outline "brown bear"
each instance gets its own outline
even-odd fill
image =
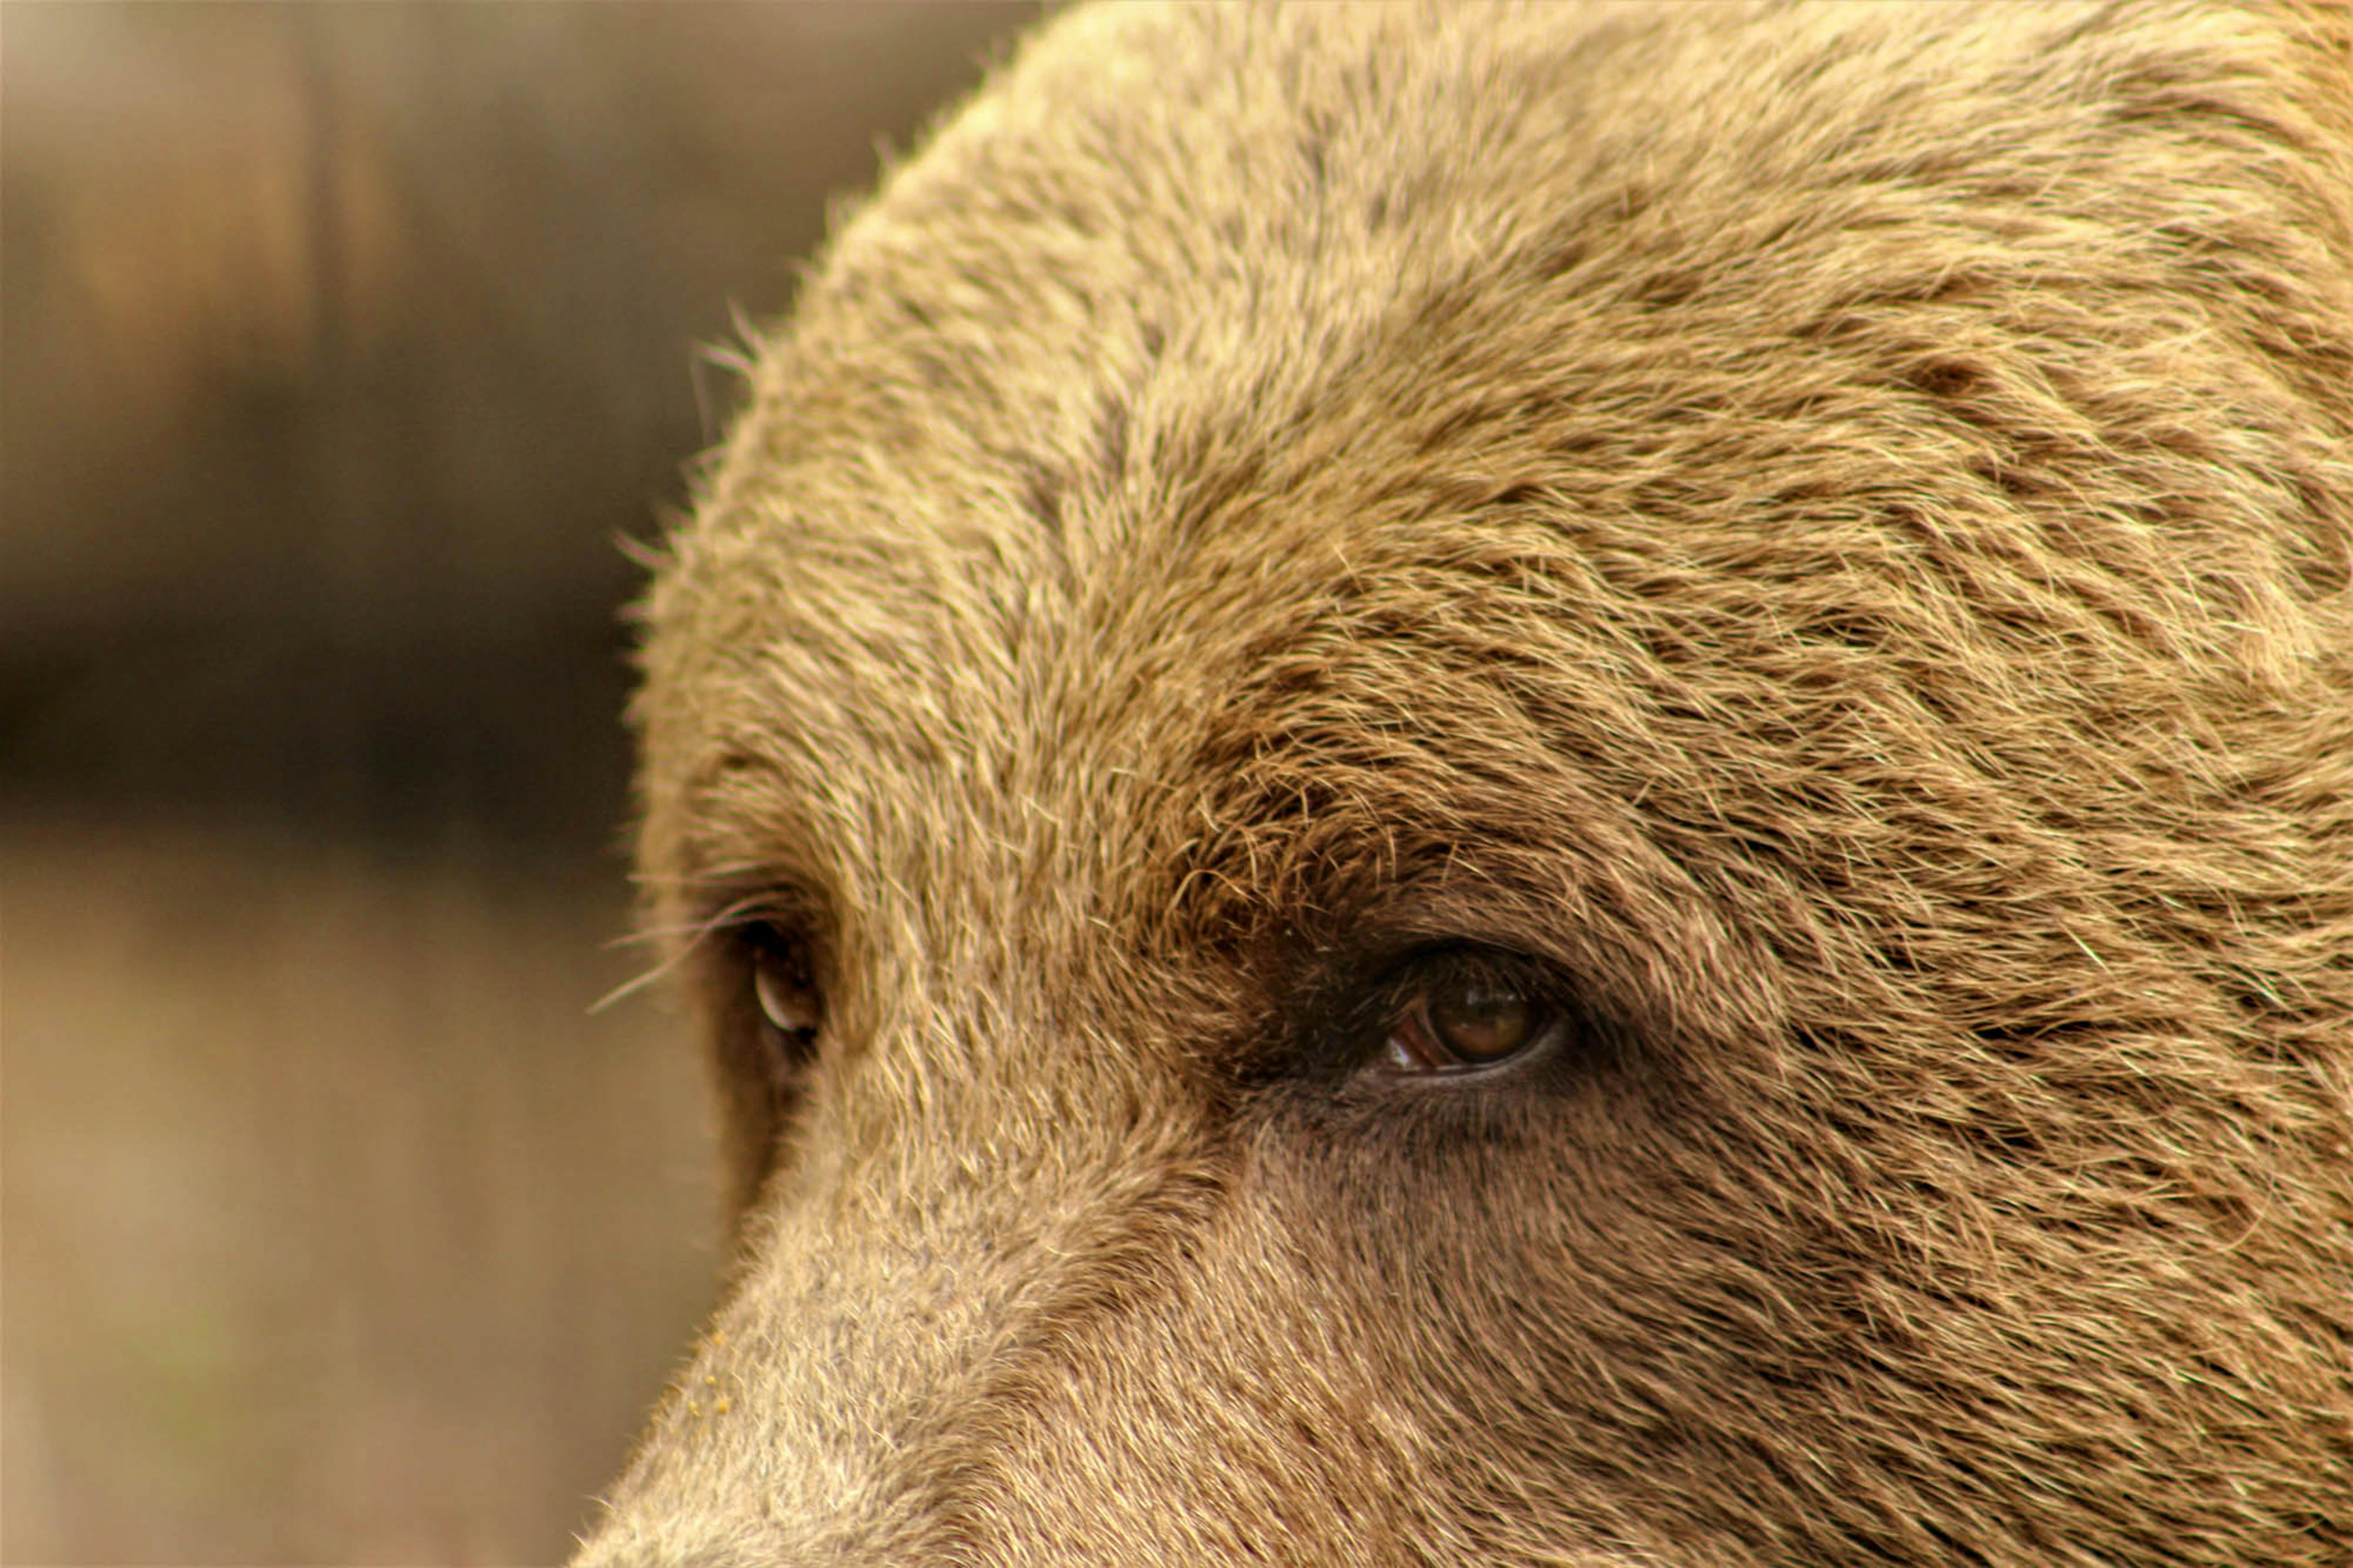
[[[1056,19],[838,232],[788,325],[759,346],[751,400],[645,605],[642,864],[655,914],[707,1010],[728,1110],[741,1251],[731,1290],[578,1560],[586,1565],[2353,1563],[2353,17],[2344,8],[2124,5],[1100,8]]]

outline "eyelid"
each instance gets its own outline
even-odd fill
[[[702,938],[731,944],[768,942],[814,955],[828,925],[827,901],[807,888],[793,881],[777,881],[748,873],[739,878],[715,879],[702,889],[695,901],[699,919],[692,928]]]

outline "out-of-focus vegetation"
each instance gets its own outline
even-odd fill
[[[522,1563],[560,1559],[713,1289],[720,1247],[693,1046],[648,997],[588,1009],[645,962],[627,947],[624,602],[636,577],[615,542],[649,533],[734,394],[694,353],[783,308],[830,198],[866,185],[877,154],[965,86],[1030,7],[827,5],[139,5],[12,2],[0,8],[0,1558],[9,1563]]]

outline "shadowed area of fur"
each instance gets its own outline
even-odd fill
[[[790,323],[760,347],[751,405],[647,605],[643,866],[659,926],[689,931],[727,1091],[744,1241],[736,1283],[581,1563],[2343,1563],[2353,1549],[2353,30],[2339,9],[2130,5],[1084,9],[1055,22],[839,232]],[[1451,942],[1525,955],[1573,995],[1590,1048],[1475,1084],[1402,1084],[1354,1070],[1351,1000],[1402,955]],[[749,912],[802,943],[826,1011],[816,1062],[779,1089],[726,927]]]

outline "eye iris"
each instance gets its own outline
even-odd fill
[[[1464,987],[1433,995],[1429,1005],[1430,1024],[1440,1043],[1451,1054],[1465,1062],[1482,1063],[1497,1060],[1524,1047],[1534,1036],[1538,1020],[1535,1005],[1525,996],[1510,992],[1479,987]]]

